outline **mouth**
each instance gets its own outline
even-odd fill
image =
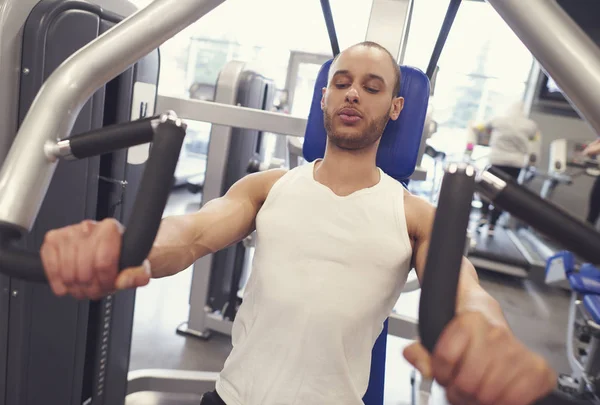
[[[362,119],[360,112],[354,109],[350,108],[344,108],[338,114],[343,123],[350,124],[356,123]]]

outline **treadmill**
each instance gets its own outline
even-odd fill
[[[473,243],[468,253],[469,258],[475,267],[499,272],[515,276],[545,281],[547,259],[564,249],[528,227],[522,226],[518,221],[511,217],[512,223],[507,227],[499,226],[495,228],[494,237],[489,237],[484,233],[475,233],[472,237]],[[572,178],[578,174],[567,173],[567,168],[577,168],[588,175],[595,176],[600,175],[599,163],[596,159],[582,158],[580,152],[586,147],[585,143],[572,140],[560,139],[552,142],[550,146],[550,160],[548,174],[536,173],[534,168],[523,171],[519,182],[528,182],[535,176],[543,176],[545,180],[540,194],[542,198],[549,199],[558,184],[572,184]]]
[[[581,175],[585,175],[593,177],[600,176],[600,162],[595,158],[590,158],[582,157],[580,153],[586,146],[586,142],[573,140],[561,139],[552,142],[550,146],[550,171],[555,177],[560,178],[562,184],[571,184],[574,177]],[[562,246],[557,244],[549,238],[529,228],[523,228],[518,231],[518,236],[532,246],[536,253],[546,262],[552,257],[561,251],[566,249]],[[542,189],[542,197],[550,199],[555,185],[551,185]],[[566,279],[561,282],[549,281],[545,279],[546,283],[570,289],[569,283]],[[576,265],[580,265],[584,263],[582,259],[575,256]],[[572,171],[567,172],[568,168]]]
[[[542,280],[545,273],[545,267],[546,261],[535,246],[526,238],[521,235],[521,231],[525,229],[517,218],[511,217],[505,224],[499,223],[495,229],[493,237],[488,237],[485,232],[474,232],[471,237],[472,241],[468,254],[469,259],[476,268],[494,271],[522,278],[535,278]],[[556,186],[566,180],[565,176],[559,177],[538,172],[534,166],[529,166],[521,171],[518,180],[519,184],[526,185],[536,177],[545,177],[542,195],[549,194]]]
[[[533,248],[527,246],[519,240],[519,236],[511,229],[501,226],[497,226],[494,231],[494,237],[488,237],[485,232],[478,233],[476,232],[471,236],[472,242],[468,252],[469,259],[476,268],[490,270],[513,276],[524,278],[530,277],[534,272],[537,273],[543,272],[545,268],[545,263],[533,250]]]

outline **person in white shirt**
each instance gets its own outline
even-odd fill
[[[325,157],[288,171],[280,169],[251,174],[238,181],[221,197],[207,202],[197,213],[163,218],[154,247],[142,267],[117,271],[122,228],[115,220],[87,221],[48,233],[40,253],[54,294],[97,299],[118,289],[142,287],[153,278],[167,277],[185,269],[201,257],[231,245],[256,230],[257,242],[252,270],[232,331],[233,348],[213,392],[206,393],[201,405],[361,405],[369,380],[372,348],[413,266],[422,280],[435,211],[434,206],[411,194],[375,165],[378,145],[387,122],[399,118],[405,100],[397,96],[400,83],[400,69],[391,54],[377,43],[365,42],[346,49],[332,62],[328,85],[323,90],[322,106],[327,134]],[[474,266],[464,257],[457,295],[457,315],[443,332],[432,354],[416,341],[404,351],[405,358],[427,377],[433,377],[444,386],[451,404],[527,405],[551,391],[556,386],[556,375],[547,362],[518,341],[507,324],[499,305],[480,285]]]
[[[477,126],[476,130],[490,134],[489,149],[489,164],[494,167],[517,179],[522,169],[528,165],[531,151],[531,143],[538,140],[540,136],[540,132],[536,123],[526,116],[523,103],[519,101],[511,105],[505,113],[494,118],[482,125]],[[502,213],[501,209],[492,205],[482,197],[481,217],[478,228],[488,224],[488,236],[493,236],[496,224]]]
[[[600,176],[595,178],[590,194],[587,218],[587,222],[593,226],[600,227],[598,220],[600,216]],[[588,145],[586,147],[582,152],[583,156],[594,158],[600,154],[600,139],[596,139]]]

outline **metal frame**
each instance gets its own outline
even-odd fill
[[[406,45],[410,29],[410,22],[412,17],[413,5],[413,0],[373,0],[366,36],[365,40],[377,42],[386,48],[391,54],[395,56],[398,63],[402,63],[405,55]]]
[[[177,33],[222,3],[225,0],[156,0],[149,5],[84,48],[63,64],[45,83],[23,123],[0,171],[0,221],[14,225],[24,230],[30,230],[43,200],[56,166],[56,161],[44,153],[44,144],[69,135],[79,111],[94,91]],[[545,69],[554,79],[581,114],[596,131],[600,131],[600,50],[554,1],[542,0],[488,0]],[[374,0],[366,38],[380,42],[401,60],[408,29],[412,2],[408,0]],[[390,27],[398,27],[397,12],[404,13],[404,24],[399,38],[390,36]],[[227,124],[231,125],[232,116],[228,116]]]
[[[568,15],[555,1],[545,0],[487,0],[531,52],[535,58],[554,80],[574,106],[595,130],[600,134],[600,64],[600,49],[592,40]]]
[[[173,393],[194,394],[201,395],[206,392],[214,390],[219,373],[215,372],[190,371],[178,370],[153,369],[130,371],[128,377],[127,396],[139,392],[144,392],[148,391],[166,393]]]
[[[173,110],[177,111],[178,115],[184,119],[211,123],[221,126],[244,128],[297,137],[304,137],[307,120],[281,113],[267,111],[227,104],[216,99],[212,102],[197,100],[176,98],[164,96],[158,96],[157,105],[157,111]]]
[[[95,90],[177,33],[222,3],[225,0],[177,0],[176,8],[173,0],[156,0],[76,53],[49,77],[30,109],[0,170],[0,186],[2,190],[0,202],[0,221],[13,224],[24,230],[30,230],[46,192],[57,163],[43,153],[43,144],[68,136],[79,111]],[[600,49],[555,1],[543,0],[488,0],[491,4],[557,83],[581,114],[596,131],[600,132],[600,64]],[[400,46],[402,39],[393,41],[381,31],[394,13],[382,13],[382,10],[407,0],[374,0],[366,38],[379,41],[394,51],[401,57]],[[410,7],[405,7],[405,22],[410,14]],[[401,37],[407,34],[408,28],[405,23]],[[19,165],[23,162],[27,162],[26,168]]]
[[[285,83],[285,89],[287,92],[287,105],[291,112],[293,105],[297,80],[300,64],[315,64],[321,66],[326,62],[331,59],[331,56],[297,51],[291,51],[288,63],[288,68]]]
[[[102,35],[68,59],[47,79],[30,108],[23,122],[0,171],[0,186],[2,190],[0,202],[0,221],[13,224],[25,231],[30,231],[41,206],[57,165],[57,159],[45,155],[43,146],[47,143],[55,143],[57,138],[67,138],[70,134],[76,119],[83,106],[96,90],[125,70],[133,63],[151,52],[168,39],[222,3],[225,0],[177,0],[177,6],[170,0],[157,0]]]
[[[206,305],[210,283],[210,276],[213,259],[213,255],[206,255],[195,262],[193,268],[188,321],[179,328],[180,332],[197,336],[204,337],[208,330],[221,330],[218,325],[209,324],[209,314],[206,310]],[[221,196],[222,192],[230,141],[232,134],[232,126],[214,125],[211,129],[205,180],[202,198],[202,204]],[[224,68],[220,74],[216,85],[215,102],[205,104],[215,106],[218,102],[222,106],[235,104],[241,75],[245,67],[245,62],[231,61]],[[212,122],[220,116],[213,111],[213,119],[208,122]],[[189,118],[200,121],[207,121],[196,116]],[[196,111],[206,111],[199,107]],[[230,125],[236,120],[230,119]],[[226,114],[223,119],[229,118]]]
[[[570,375],[563,375],[559,376],[559,385],[567,389],[575,390],[578,393],[587,392],[589,384],[594,385],[597,383],[599,363],[598,342],[600,330],[600,325],[596,324],[586,309],[582,301],[582,296],[578,293],[573,291],[570,299],[566,341],[566,354],[571,370]],[[584,343],[578,340],[575,334],[575,324],[587,326],[590,339],[589,343]],[[587,354],[583,356],[579,354],[580,347],[587,348]]]

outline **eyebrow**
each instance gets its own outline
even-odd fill
[[[380,81],[384,83],[386,83],[384,79],[380,76],[372,73],[370,73],[366,75],[371,79],[379,80]],[[351,75],[349,71],[347,70],[337,70],[332,77],[334,77],[338,75]]]

